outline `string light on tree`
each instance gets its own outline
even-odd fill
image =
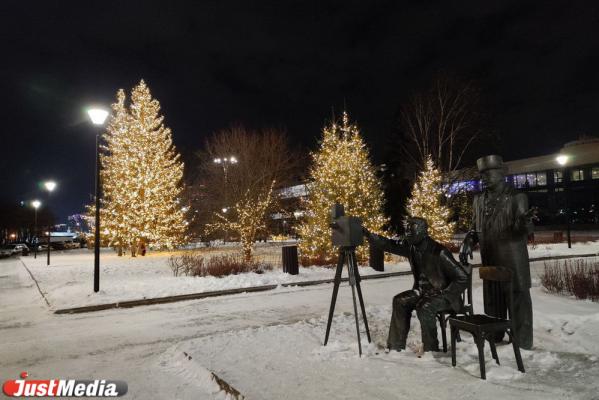
[[[337,202],[344,205],[346,214],[361,218],[364,226],[373,233],[384,234],[383,227],[387,221],[382,212],[384,199],[380,184],[369,158],[369,152],[356,125],[350,123],[348,114],[344,111],[340,125],[334,122],[324,128],[321,144],[317,152],[312,153],[312,165],[310,171],[309,193],[305,205],[306,211],[304,223],[297,228],[301,239],[299,246],[304,264],[314,261],[331,262],[336,261],[337,254],[331,242],[330,219],[330,207]],[[367,245],[357,248],[357,256],[361,259],[366,259]]]
[[[449,222],[451,214],[450,209],[441,203],[444,192],[442,186],[442,177],[440,172],[435,166],[430,155],[427,158],[424,170],[421,171],[412,189],[412,193],[407,205],[407,211],[410,216],[424,218],[427,222],[429,226],[429,235],[438,242],[447,243],[451,241],[455,228],[455,222]]]
[[[253,246],[260,231],[266,229],[266,220],[268,217],[268,212],[272,207],[274,203],[273,189],[275,183],[274,179],[266,192],[256,194],[248,190],[239,202],[237,202],[234,207],[222,209],[222,213],[214,213],[219,221],[206,225],[206,232],[209,233],[219,229],[235,231],[239,234],[245,261],[251,261],[253,254]]]
[[[131,92],[131,104],[127,108],[125,92],[121,89],[117,93],[117,101],[112,106],[113,111],[104,137],[105,143],[101,157],[103,194],[101,213],[103,222],[102,235],[109,245],[122,249],[130,249],[133,256],[140,245],[149,245],[155,248],[171,248],[184,242],[187,223],[185,217],[186,209],[179,204],[182,190],[183,164],[172,142],[171,130],[164,126],[159,102],[152,98],[149,88],[143,80]]]

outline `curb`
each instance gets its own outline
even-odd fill
[[[208,298],[244,293],[249,293],[267,291],[275,289],[278,287],[291,287],[295,286],[300,287],[334,283],[334,278],[330,279],[285,283],[274,285],[267,285],[205,292],[145,299],[134,300],[79,307],[54,310],[54,314],[74,314],[101,311],[110,309],[127,308],[149,305],[170,303],[175,302]],[[599,253],[591,253],[587,254],[538,257],[529,259],[530,262],[538,261],[557,260],[572,258],[582,258],[599,256]],[[380,279],[400,276],[411,275],[412,271],[400,271],[402,272],[386,273],[371,275],[361,276],[362,280]],[[482,264],[472,264],[473,269],[478,267]],[[342,278],[342,282],[347,282],[349,278]]]

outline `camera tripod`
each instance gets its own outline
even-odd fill
[[[331,302],[328,319],[324,344],[326,347],[328,340],[338,292],[341,281],[341,277],[344,264],[347,263],[348,268],[349,282],[352,291],[353,305],[360,358],[362,354],[362,350],[360,338],[360,333],[355,292],[357,290],[361,311],[369,344],[371,341],[370,335],[360,283],[361,279],[359,274],[355,250],[355,246],[351,247],[342,247],[339,251],[339,257],[336,269],[333,292]]]

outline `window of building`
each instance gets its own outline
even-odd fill
[[[513,182],[513,186],[517,188],[526,188],[540,186],[547,186],[547,176],[546,172],[532,172],[532,173],[512,175]]]
[[[556,171],[558,170],[554,171],[554,182],[557,183],[562,183],[563,181],[563,176],[562,171]]]
[[[518,175],[514,175],[513,178],[514,183],[514,187],[518,188],[522,188],[526,187],[526,175],[524,174],[520,174]]]
[[[572,181],[579,181],[584,180],[584,171],[581,169],[573,169],[572,172],[571,177]]]
[[[597,167],[593,167],[591,173],[591,178],[594,179],[599,179],[599,166]]]
[[[537,185],[540,186],[546,186],[547,184],[547,173],[545,172],[537,172],[536,175]]]

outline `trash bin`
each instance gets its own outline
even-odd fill
[[[282,256],[283,272],[288,273],[292,275],[297,275],[299,272],[298,259],[298,255],[297,246],[282,246]]]
[[[25,247],[24,247],[22,251],[22,256],[28,256],[30,251],[29,248]]]

